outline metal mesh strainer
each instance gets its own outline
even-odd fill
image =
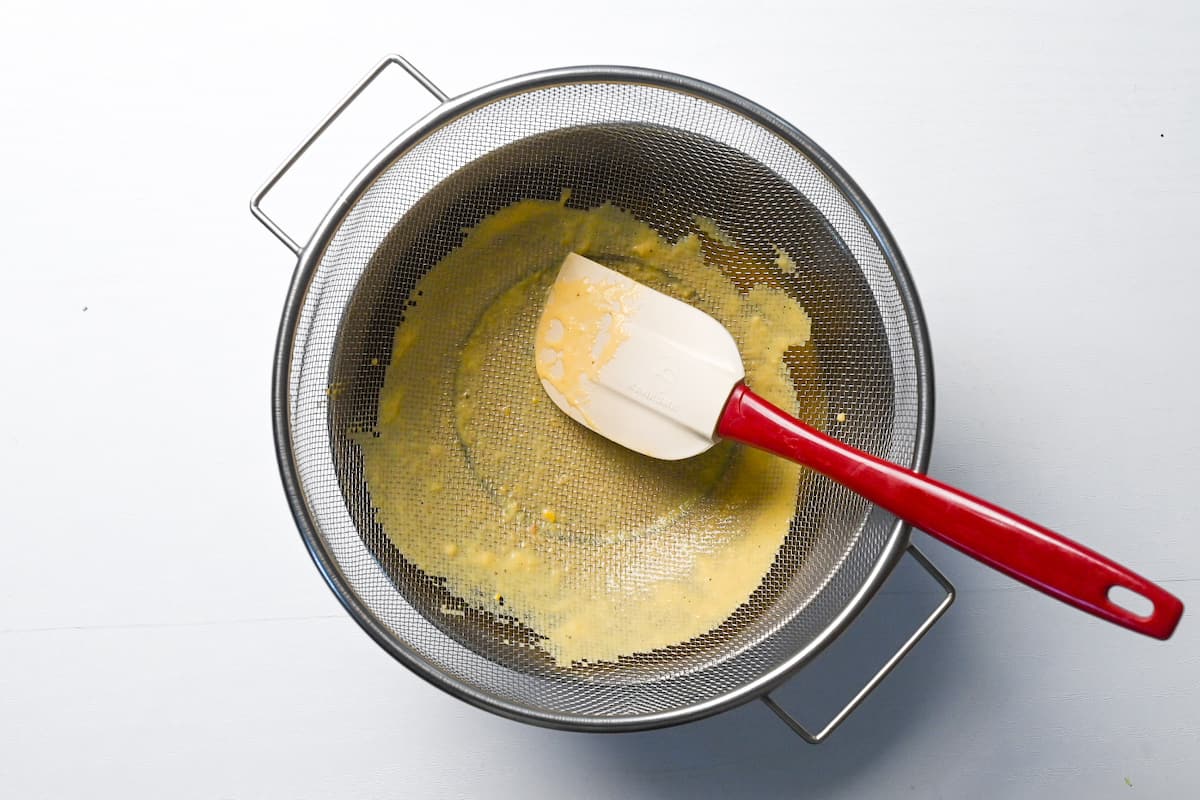
[[[276,367],[276,427],[282,472],[300,526],[319,566],[351,613],[381,644],[416,671],[463,698],[516,718],[562,727],[600,729],[651,727],[691,719],[759,695],[817,652],[857,613],[905,550],[908,528],[836,484],[808,472],[788,537],[758,591],[723,626],[681,645],[583,669],[560,670],[536,648],[536,631],[515,636],[512,623],[468,608],[462,617],[435,613],[455,600],[441,582],[407,562],[376,523],[359,447],[349,432],[375,425],[384,366],[390,361],[393,335],[417,297],[413,289],[425,273],[462,241],[463,230],[511,203],[528,198],[556,199],[569,187],[574,208],[612,202],[672,239],[688,232],[696,214],[712,219],[747,251],[771,259],[779,246],[800,264],[786,288],[814,318],[812,340],[830,412],[847,414],[839,438],[893,462],[923,467],[930,435],[930,372],[919,309],[898,253],[865,198],[829,158],[789,125],[743,99],[686,78],[625,68],[579,68],[512,79],[447,102],[391,144],[343,195],[302,252],[282,325]]]

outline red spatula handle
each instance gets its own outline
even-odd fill
[[[912,471],[840,443],[796,419],[739,385],[730,396],[717,428],[718,435],[754,446],[810,467],[950,545],[1008,575],[1062,601],[1118,625],[1160,639],[1170,638],[1184,610],[1181,601],[1164,589],[1087,548],[991,504]],[[1108,591],[1117,585],[1148,599],[1154,606],[1149,616],[1141,617],[1109,600]]]

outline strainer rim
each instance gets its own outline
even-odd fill
[[[797,148],[839,189],[870,230],[894,278],[913,339],[917,384],[916,442],[911,468],[923,473],[927,468],[932,440],[934,404],[931,348],[923,311],[910,272],[889,229],[862,190],[827,153],[792,124],[747,98],[705,81],[665,71],[629,66],[591,65],[549,69],[508,78],[449,99],[402,132],[370,160],[335,201],[300,252],[285,302],[277,337],[273,369],[272,416],[277,461],[289,506],[310,557],[344,609],[379,646],[423,679],[467,703],[511,719],[563,730],[610,732],[643,730],[681,724],[719,713],[759,697],[779,686],[841,634],[865,607],[902,557],[911,537],[911,526],[897,519],[882,551],[856,594],[814,639],[779,665],[757,679],[703,701],[656,712],[615,717],[557,713],[506,700],[457,679],[431,663],[389,631],[359,597],[322,539],[304,497],[292,448],[289,403],[290,372],[295,335],[307,289],[327,247],[349,209],[390,164],[430,134],[476,108],[514,94],[560,84],[613,82],[645,85],[688,93],[743,115]]]

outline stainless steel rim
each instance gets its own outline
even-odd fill
[[[811,660],[857,617],[905,553],[911,534],[911,526],[899,521],[893,526],[886,548],[858,592],[821,634],[791,658],[761,678],[711,700],[663,712],[628,717],[585,720],[499,700],[447,676],[387,631],[353,592],[345,575],[322,541],[303,497],[291,446],[288,398],[290,358],[297,321],[308,285],[326,247],[349,207],[392,161],[440,126],[484,103],[528,89],[566,83],[617,82],[652,85],[691,94],[729,108],[757,122],[800,150],[838,187],[867,224],[891,270],[913,334],[918,384],[917,442],[911,467],[924,473],[929,459],[934,412],[933,373],[929,339],[920,302],[909,273],[894,239],[872,204],[842,168],[825,152],[791,124],[745,98],[711,84],[667,72],[620,66],[583,66],[542,71],[501,81],[449,100],[421,119],[380,152],[358,175],[336,201],[301,251],[287,296],[277,339],[273,372],[272,409],[276,454],[284,489],[302,539],[322,576],[350,616],[385,650],[418,675],[456,697],[484,709],[515,720],[563,730],[611,732],[641,730],[664,727],[700,719],[763,696]]]

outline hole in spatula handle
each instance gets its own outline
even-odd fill
[[[1108,600],[1122,609],[1143,619],[1151,617],[1155,609],[1153,601],[1147,597],[1120,585],[1112,585],[1107,592]]]

